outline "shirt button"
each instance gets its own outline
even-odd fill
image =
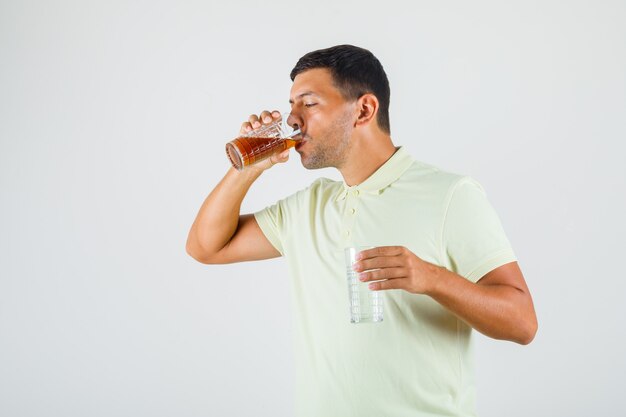
[[[355,190],[354,195],[357,196],[360,194],[359,190]]]
[[[346,231],[346,236],[349,236],[350,235],[350,231],[348,231],[350,230]]]
[[[350,211],[351,214],[355,214],[356,210],[355,208],[352,208]]]

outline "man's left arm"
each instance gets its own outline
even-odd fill
[[[386,246],[362,251],[360,260],[353,266],[357,272],[377,269],[359,274],[364,282],[383,280],[369,284],[370,289],[375,290],[401,289],[414,294],[423,294],[431,297],[473,328],[487,336],[497,339],[509,340],[524,345],[532,341],[536,333],[538,325],[532,299],[524,278],[517,262],[510,262],[492,270],[475,283],[443,267],[424,261],[405,247],[399,246]]]

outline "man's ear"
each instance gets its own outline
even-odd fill
[[[379,102],[375,95],[370,93],[366,93],[357,100],[357,104],[356,108],[357,112],[357,119],[354,127],[361,125],[363,126],[368,124],[375,120],[379,107]]]

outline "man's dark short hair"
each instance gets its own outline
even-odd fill
[[[298,74],[311,69],[320,68],[326,68],[330,70],[335,86],[347,100],[356,100],[364,94],[370,93],[376,96],[379,102],[379,108],[377,116],[377,121],[380,128],[389,135],[390,131],[389,115],[390,89],[387,76],[379,60],[368,50],[350,45],[339,45],[310,52],[300,58],[291,72],[290,77],[292,82]]]

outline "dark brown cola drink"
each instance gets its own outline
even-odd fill
[[[241,136],[226,144],[226,153],[233,167],[240,171],[246,167],[261,161],[269,157],[274,154],[279,153],[287,149],[295,146],[298,141],[289,138],[265,137],[253,137]]]

